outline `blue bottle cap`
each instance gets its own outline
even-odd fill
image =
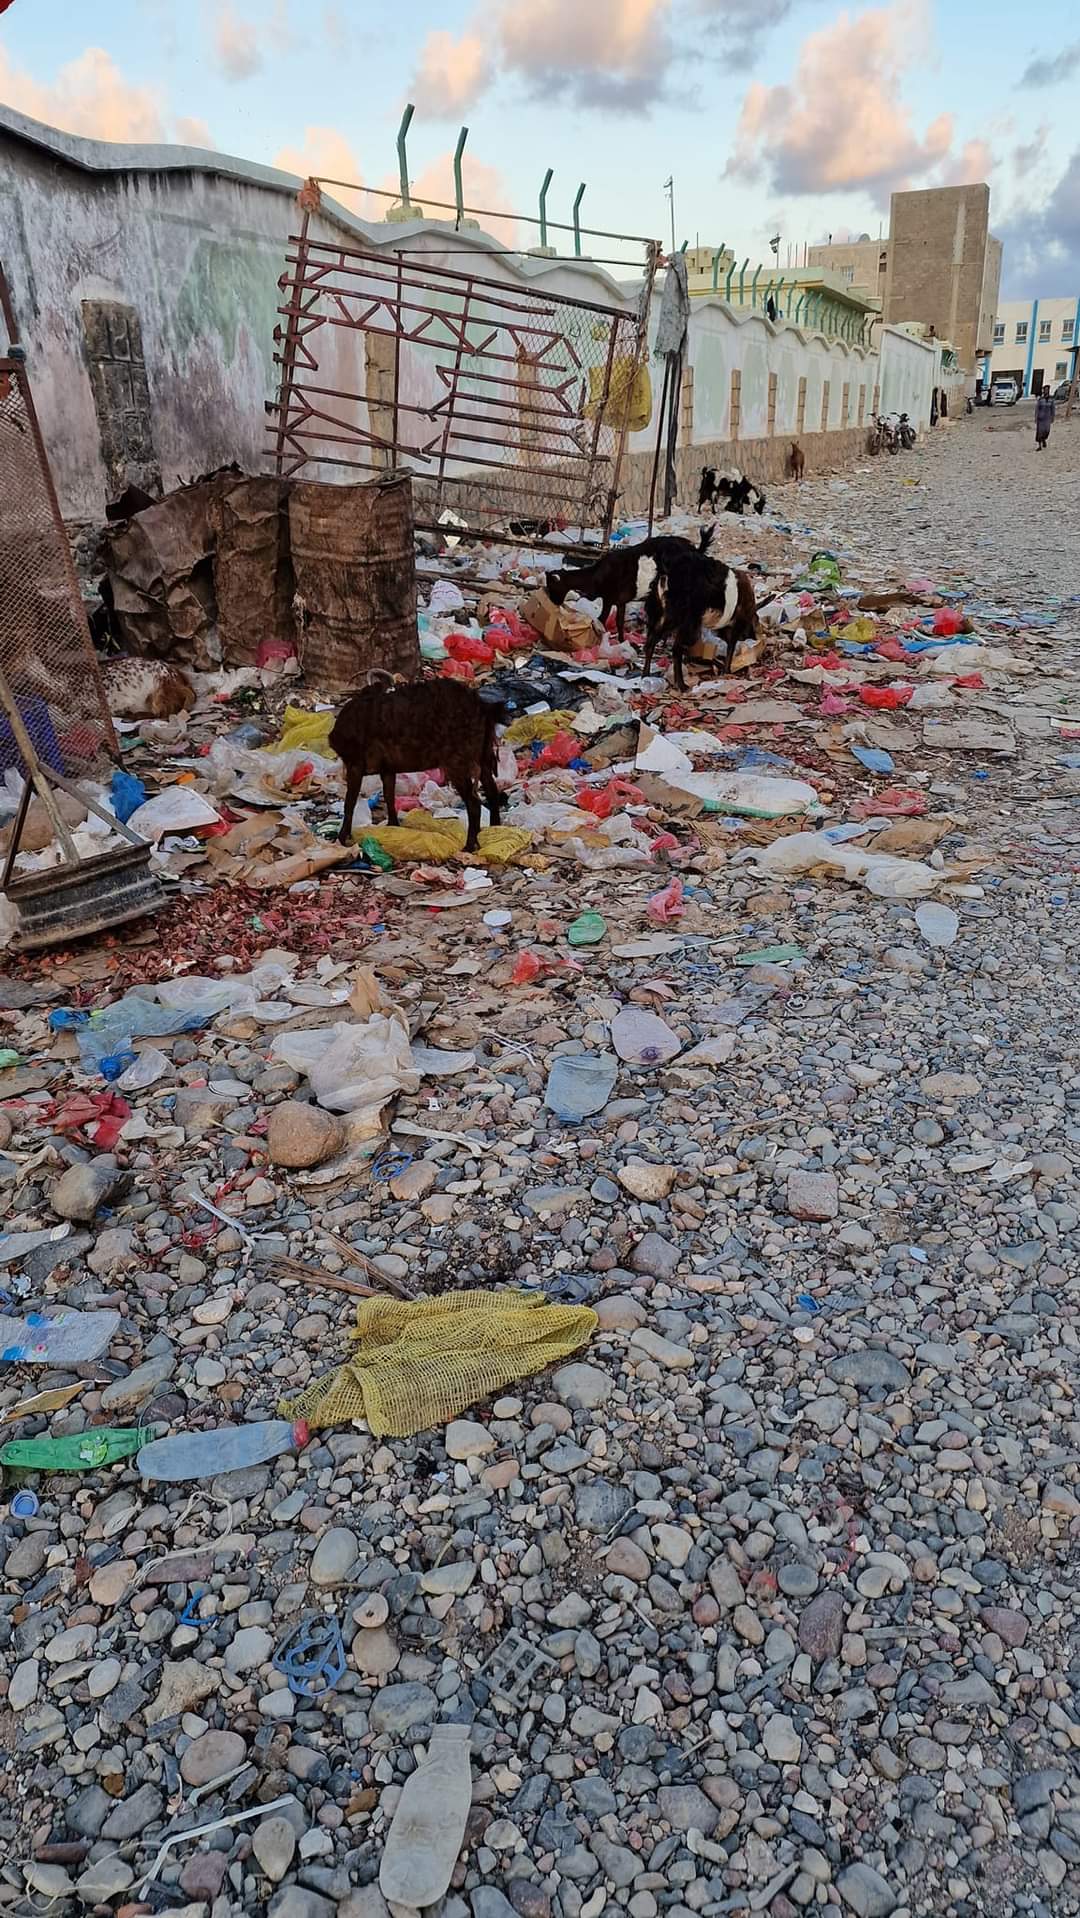
[[[22,1519],[30,1519],[37,1515],[39,1508],[39,1500],[34,1492],[27,1490],[19,1490],[13,1494],[10,1504],[10,1513],[13,1518]]]

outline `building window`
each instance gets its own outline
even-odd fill
[[[1049,319],[1039,321],[1039,343],[1049,342],[1051,335],[1051,323]]]
[[[1026,343],[1028,334],[1028,321],[1017,321],[1015,331],[1015,344],[1022,344]]]
[[[1062,343],[1068,344],[1073,342],[1075,325],[1075,318],[1069,318],[1062,321]]]
[[[993,336],[995,345],[1004,343],[1005,337],[1005,322],[997,322],[994,326],[994,332]]]
[[[1068,372],[1067,363],[1063,361],[1057,363],[1055,370],[1055,379],[1062,380],[1068,377]]]

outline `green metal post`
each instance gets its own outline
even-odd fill
[[[546,172],[540,192],[539,203],[540,244],[542,248],[546,248],[548,244],[547,217],[546,206],[547,195],[553,176],[553,169],[549,167]]]
[[[730,303],[731,299],[732,281],[735,270],[735,261],[733,256],[731,265],[726,276],[725,289],[725,299]]]
[[[467,126],[461,126],[453,161],[457,223],[459,227],[463,224],[465,211],[463,193],[462,160],[469,130]]]
[[[756,308],[756,296],[758,279],[760,274],[761,267],[760,262],[755,270],[751,287],[751,309]]]
[[[808,296],[804,291],[797,300],[794,316],[794,325],[799,326],[800,324],[802,312]]]
[[[792,314],[792,302],[795,297],[798,283],[793,280],[792,287],[788,290],[786,312],[786,316],[790,321]]]
[[[408,103],[403,113],[397,137],[397,150],[399,169],[400,195],[402,206],[407,208],[411,203],[410,198],[406,143],[406,138],[415,110],[413,103]]]
[[[715,251],[712,266],[712,288],[714,292],[718,292],[718,284],[719,264],[723,254],[724,248],[722,246]]]
[[[741,308],[744,303],[744,291],[745,273],[748,262],[748,256],[746,256],[739,271],[739,304]]]
[[[581,258],[581,236],[579,215],[581,203],[586,187],[586,183],[581,183],[573,203],[572,215],[574,231],[575,256]]]

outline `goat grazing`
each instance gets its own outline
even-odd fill
[[[342,760],[346,771],[346,792],[339,843],[350,844],[355,806],[363,780],[369,773],[381,776],[389,824],[397,825],[396,774],[440,768],[465,803],[468,828],[464,851],[473,852],[477,848],[481,811],[477,785],[481,786],[493,826],[499,823],[501,796],[496,783],[496,727],[508,717],[503,703],[454,680],[429,679],[405,684],[371,685],[349,696],[337,716],[329,735],[329,744]]]
[[[799,483],[803,480],[805,469],[805,454],[798,440],[793,440],[789,455],[789,468],[791,477]]]
[[[617,611],[617,635],[620,642],[624,640],[626,607],[633,601],[645,599],[658,573],[673,558],[704,553],[711,539],[712,526],[702,529],[697,547],[681,537],[659,535],[638,544],[611,548],[595,560],[573,568],[549,573],[545,582],[548,598],[561,607],[571,589],[586,599],[601,599],[601,623],[605,623],[612,609]]]
[[[724,632],[728,643],[724,672],[729,672],[737,645],[754,640],[758,634],[756,595],[750,575],[721,561],[693,554],[686,558],[672,562],[651,588],[646,602],[647,636],[642,673],[648,676],[655,647],[662,638],[670,643],[675,684],[679,691],[685,691],[684,661],[700,638],[702,627],[714,632]]]
[[[763,513],[766,502],[764,493],[751,481],[737,471],[731,476],[718,476],[716,469],[707,466],[702,469],[697,511],[702,512],[711,505],[715,513],[721,510],[720,502],[725,501],[723,510],[741,516],[749,508],[759,514]]]

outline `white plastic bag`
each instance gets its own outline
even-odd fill
[[[878,897],[899,899],[923,895],[933,890],[943,876],[921,862],[832,841],[825,832],[788,834],[761,848],[748,848],[736,856],[737,861],[754,860],[759,871],[771,877],[795,877],[823,866],[831,868],[844,878],[863,885]]]
[[[173,785],[155,795],[136,809],[127,822],[130,829],[144,839],[156,844],[165,834],[184,834],[201,827],[219,824],[219,812],[200,794],[190,787]]]
[[[382,1107],[400,1091],[417,1092],[421,1079],[412,1061],[408,1029],[403,1016],[395,1011],[389,1016],[375,1012],[363,1023],[340,1023],[312,1030],[299,1030],[278,1035],[269,1047],[273,1057],[307,1076],[318,1103],[330,1111],[350,1114],[377,1132]]]

